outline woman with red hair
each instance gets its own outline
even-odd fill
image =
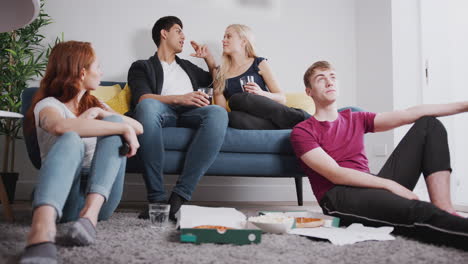
[[[69,41],[58,44],[52,49],[44,78],[28,112],[25,123],[30,129],[35,129],[40,149],[42,162],[37,185],[34,192],[32,227],[27,239],[27,246],[19,263],[56,263],[57,251],[54,241],[56,232],[56,220],[63,222],[74,221],[67,234],[68,243],[81,246],[89,245],[95,242],[96,234],[96,227],[98,220],[106,220],[111,216],[120,201],[125,173],[126,158],[135,155],[139,145],[136,135],[143,133],[142,125],[133,119],[116,113],[89,92],[98,88],[102,74],[98,62],[91,44],[86,42]],[[125,144],[128,148],[128,152],[119,154],[119,150]]]

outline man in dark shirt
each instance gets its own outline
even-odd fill
[[[200,46],[195,41],[190,42],[195,50],[192,56],[204,59],[210,71],[209,73],[186,60],[181,59],[175,55],[182,52],[185,36],[182,30],[183,26],[181,21],[177,17],[167,16],[159,19],[155,24],[152,30],[152,37],[158,49],[155,55],[146,60],[140,60],[133,63],[128,74],[128,83],[132,92],[131,108],[133,117],[143,124],[145,133],[139,136],[141,146],[139,153],[144,165],[144,178],[147,190],[147,198],[150,203],[167,201],[171,205],[170,212],[170,219],[175,221],[175,215],[183,203],[190,199],[196,185],[215,159],[223,143],[228,121],[227,112],[222,108],[216,105],[211,105],[207,95],[196,90],[200,87],[209,87],[212,83],[212,77],[211,73],[216,66],[213,57],[206,46]],[[163,177],[164,165],[164,148],[162,128],[177,126],[198,128],[187,150],[183,169],[169,199],[166,200]],[[148,219],[148,211],[146,210],[139,217]]]

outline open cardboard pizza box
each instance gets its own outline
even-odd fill
[[[258,229],[253,229],[248,226],[246,216],[241,212],[233,208],[217,207],[206,207],[187,205],[183,205],[179,211],[178,221],[177,225],[180,229],[181,233],[180,238],[181,242],[194,243],[198,244],[203,243],[210,243],[231,244],[242,245],[255,243],[256,244],[261,242],[262,231]]]
[[[308,211],[260,211],[258,215],[273,214],[283,214],[289,217],[294,217],[296,220],[295,226],[292,228],[315,227],[320,227],[318,226],[329,227],[339,227],[340,223],[340,219],[336,217],[326,215],[321,213]],[[316,225],[313,223],[320,223],[320,225]]]

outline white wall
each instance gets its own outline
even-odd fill
[[[422,45],[423,63],[427,62],[429,77],[423,84],[422,98],[424,103],[434,103],[458,101],[468,99],[468,94],[464,78],[468,73],[466,62],[468,58],[468,52],[465,48],[468,44],[468,36],[467,32],[468,20],[465,15],[468,11],[468,2],[460,0],[451,0],[443,2],[435,0],[425,0],[421,2],[422,12]],[[447,129],[451,155],[452,175],[452,198],[456,204],[464,206],[465,211],[468,207],[468,178],[466,174],[468,167],[466,160],[468,141],[466,134],[468,130],[468,114],[462,114],[454,116],[440,118]]]
[[[466,63],[468,59],[468,52],[465,48],[468,44],[468,20],[465,15],[468,10],[468,4],[462,0],[439,1],[435,0],[376,0],[356,0],[357,66],[357,81],[358,105],[377,112],[401,109],[423,103],[439,103],[466,100],[468,93],[463,76],[468,74]],[[468,128],[468,115],[463,114],[455,116],[439,118],[447,128],[452,160],[452,200],[459,209],[466,210],[468,206],[468,184],[466,154],[468,147],[466,132]],[[369,152],[371,169],[377,171],[411,126],[404,126],[379,138],[374,135],[366,138],[367,148]],[[415,189],[415,193],[423,200],[430,200],[422,177]],[[380,144],[389,144],[388,154],[377,158],[373,152],[380,149]],[[429,68],[429,80],[423,75],[427,60]],[[378,88],[372,88],[375,83],[379,84]]]
[[[422,89],[421,84],[423,77],[421,52],[420,13],[419,0],[392,0],[392,51],[393,63],[392,67],[393,75],[393,94],[394,100],[393,105],[395,109],[403,109],[418,104],[422,103]],[[399,142],[406,131],[397,129],[395,135],[395,142]]]
[[[393,64],[393,105],[394,109],[404,109],[422,103],[422,87],[424,80],[424,76],[421,45],[422,45],[421,32],[420,0],[392,0],[392,42]],[[427,201],[430,199],[422,176],[415,189],[415,193],[422,199]],[[394,143],[395,147],[400,141],[409,129],[411,125],[407,125],[394,130]]]
[[[355,19],[356,27],[356,39],[357,43],[356,54],[357,83],[356,87],[357,105],[368,111],[375,112],[393,111],[393,81],[392,32],[391,1],[385,0],[356,0],[356,15]],[[385,133],[367,134],[365,140],[366,148],[371,172],[377,173],[385,162],[389,154],[393,149],[393,132],[383,132]]]
[[[109,0],[94,1],[90,0],[70,1],[48,0],[45,7],[48,14],[54,19],[54,23],[48,26],[44,32],[45,36],[51,41],[63,32],[66,40],[92,41],[103,66],[104,75],[103,80],[126,81],[127,71],[131,63],[138,59],[144,59],[154,54],[155,47],[151,39],[151,29],[157,18],[167,15],[176,15],[182,19],[187,40],[181,56],[187,58],[191,50],[189,40],[195,40],[207,44],[216,56],[221,55],[221,40],[226,26],[232,23],[243,23],[252,27],[255,33],[260,56],[267,57],[283,89],[288,92],[303,90],[302,77],[307,67],[317,60],[329,60],[335,65],[340,74],[341,92],[340,106],[356,105],[356,43],[354,1],[344,0],[321,1],[317,0],[295,0],[291,1],[271,0],[254,0],[250,1],[234,0],[219,1],[211,0],[182,1],[144,0],[137,1]],[[292,201],[296,199],[293,179],[255,179],[216,177],[206,177],[201,180],[194,195],[195,200],[211,200]],[[31,187],[35,180],[36,173],[26,156],[23,144],[19,145],[17,170],[21,173],[18,189],[20,199],[27,199]],[[145,199],[144,194],[143,182],[140,175],[128,175],[127,179],[125,199]],[[314,200],[308,181],[304,180],[305,200]],[[195,63],[204,66],[200,59],[190,59]],[[176,177],[168,177],[168,184],[174,183]]]
[[[452,26],[449,27],[450,41],[448,49],[451,53],[451,67],[452,71],[450,76],[454,93],[453,100],[467,100],[468,96],[468,91],[465,78],[468,76],[468,67],[465,65],[468,60],[468,34],[468,19],[466,15],[468,11],[468,2],[461,0],[452,0],[450,3],[450,14],[449,20]],[[453,136],[456,143],[452,145],[453,152],[452,161],[454,165],[454,171],[455,181],[453,185],[453,197],[456,204],[464,206],[466,212],[468,209],[468,164],[467,160],[468,152],[468,139],[467,135],[468,127],[468,114],[463,114],[453,117]]]
[[[182,19],[186,36],[184,52],[180,55],[206,68],[202,60],[188,57],[192,50],[188,40],[195,40],[202,43],[206,43],[218,58],[221,53],[221,42],[226,26],[233,23],[243,23],[248,25],[254,30],[259,55],[268,58],[282,88],[288,91],[303,91],[302,76],[306,68],[318,59],[326,59],[334,62],[339,69],[343,69],[341,79],[345,83],[349,83],[348,91],[344,94],[342,104],[347,105],[355,103],[355,70],[355,44],[353,2],[348,0],[316,1],[296,0],[292,1],[266,0],[242,1],[238,0],[216,1],[212,0],[184,1],[142,0],[135,2],[120,0],[104,0],[98,1],[84,0],[82,1],[47,1],[46,10],[56,22],[47,27],[45,33],[50,39],[64,31],[65,39],[85,40],[93,43],[102,62],[105,75],[102,79],[109,80],[126,81],[128,68],[132,62],[138,59],[145,59],[154,54],[156,48],[151,38],[151,29],[157,18],[167,15],[175,15]],[[254,3],[266,3],[258,6]]]

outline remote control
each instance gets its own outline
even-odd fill
[[[127,155],[130,151],[130,147],[128,143],[126,142],[124,142],[122,146],[119,149],[119,155],[123,156]]]

